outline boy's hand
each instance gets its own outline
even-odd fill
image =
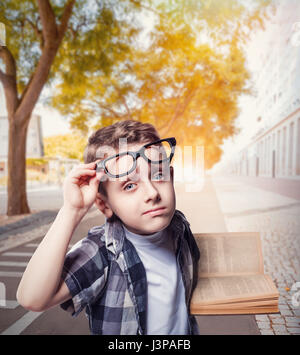
[[[85,214],[93,204],[96,198],[97,193],[99,184],[101,177],[105,174],[103,170],[96,173],[95,167],[97,163],[93,162],[88,164],[81,164],[72,169],[72,170],[67,176],[64,181],[63,189],[64,191],[64,206],[72,210],[77,211],[81,211]]]

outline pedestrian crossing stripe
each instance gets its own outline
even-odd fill
[[[4,271],[0,271],[0,277],[9,277],[7,278],[14,277],[19,277],[21,278],[23,274],[22,272],[18,272]]]

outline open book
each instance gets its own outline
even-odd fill
[[[245,314],[274,313],[278,312],[278,303],[279,293],[270,277],[264,273],[263,258],[260,237],[259,233],[231,232],[233,233],[216,233],[194,234],[198,246],[201,254],[198,271],[198,282],[193,294],[191,302],[191,314]]]

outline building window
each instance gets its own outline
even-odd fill
[[[270,175],[271,173],[271,167],[272,157],[271,140],[271,136],[269,136],[268,139],[268,148],[267,155],[268,153],[267,158],[267,174]]]
[[[283,130],[283,134],[282,151],[282,175],[285,175],[286,173],[286,164],[285,166],[286,162],[286,127],[284,127]]]
[[[280,162],[282,161],[280,161],[281,145],[281,132],[280,129],[277,133],[277,165],[276,170],[277,176],[280,175],[281,171],[280,166]]]
[[[288,161],[288,175],[292,176],[293,174],[293,161],[294,151],[293,147],[294,143],[294,122],[291,122],[290,126],[289,135],[289,144]]]
[[[265,172],[265,144],[263,140],[262,142],[261,150],[262,156],[262,174],[266,173]]]
[[[298,122],[297,126],[298,124],[297,135],[297,154],[296,167],[297,165],[296,171],[297,175],[300,175],[300,118],[298,118]]]
[[[267,138],[265,138],[264,143],[264,174],[268,173],[267,172]]]

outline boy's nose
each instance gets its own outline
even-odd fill
[[[157,200],[160,198],[158,190],[156,188],[151,180],[150,171],[151,168],[147,162],[146,162],[142,159],[138,159],[138,165],[140,174],[141,182],[143,186],[144,190],[144,201],[146,202],[152,200]]]
[[[150,202],[148,201],[153,200],[155,201],[159,199],[159,193],[155,187],[153,185],[151,181],[152,180],[146,179],[148,180],[144,180],[143,183],[145,192],[144,199],[145,202]]]

